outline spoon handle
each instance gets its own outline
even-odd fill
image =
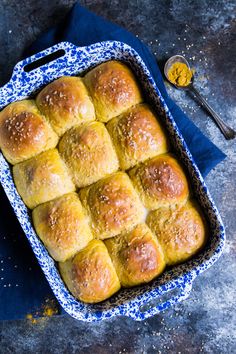
[[[227,140],[234,139],[236,135],[236,133],[233,129],[226,125],[216,112],[214,111],[205,99],[193,85],[192,84],[189,88],[195,95],[199,100],[203,107],[208,111],[219,128]]]

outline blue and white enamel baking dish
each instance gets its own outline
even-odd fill
[[[85,304],[75,299],[66,288],[61,278],[55,263],[37,236],[32,226],[30,215],[26,207],[17,192],[12,179],[10,167],[0,152],[0,181],[19,221],[28,239],[42,269],[57,299],[67,313],[79,320],[88,321],[96,321],[118,316],[126,316],[138,321],[146,319],[187,298],[190,294],[193,282],[196,277],[215,263],[222,253],[225,240],[224,228],[219,214],[200,173],[184,141],[168,108],[148,70],[139,55],[130,47],[124,43],[109,41],[91,45],[87,47],[77,47],[69,43],[63,42],[22,61],[15,66],[11,80],[0,89],[0,110],[11,102],[24,99],[34,94],[45,85],[63,75],[77,75],[107,60],[115,59],[127,62],[136,74],[143,89],[151,104],[160,115],[176,153],[188,172],[194,194],[204,211],[209,224],[209,240],[202,252],[187,262],[164,272],[159,278],[148,284],[130,289],[123,289],[110,299],[95,305]],[[49,56],[47,60],[52,58],[54,52],[54,60],[44,64],[43,58]],[[33,70],[33,65],[39,66]]]

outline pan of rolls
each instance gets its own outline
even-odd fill
[[[95,321],[116,316],[125,316],[138,320],[143,320],[185,299],[190,293],[194,278],[208,268],[217,260],[222,252],[225,238],[223,225],[216,207],[166,104],[141,58],[132,48],[123,43],[108,41],[81,48],[65,42],[59,44],[22,61],[16,65],[11,80],[0,89],[0,181],[52,289],[63,308],[74,318],[85,321]],[[56,53],[57,59],[50,60],[50,55]],[[42,58],[48,58],[48,63],[42,62]]]

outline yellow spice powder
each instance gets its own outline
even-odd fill
[[[47,299],[45,305],[44,303],[40,311],[38,311],[34,314],[27,314],[26,317],[32,324],[41,324],[45,319],[57,314],[58,310],[56,304],[54,300],[51,300]]]
[[[36,324],[37,322],[36,318],[34,318],[32,314],[27,314],[26,318],[33,324]]]
[[[170,68],[168,72],[168,79],[174,84],[178,86],[188,86],[191,81],[193,74],[193,73],[188,67],[185,63],[177,62],[170,67]]]
[[[49,306],[51,305],[46,305],[44,308],[43,312],[43,316],[50,317],[52,316],[58,312],[56,308],[54,307]]]

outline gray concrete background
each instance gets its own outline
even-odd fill
[[[223,218],[227,233],[227,242],[224,254],[219,262],[195,281],[191,295],[185,302],[162,314],[141,323],[136,323],[129,319],[119,318],[96,324],[78,322],[68,316],[45,319],[34,324],[27,320],[0,322],[0,353],[94,353],[98,354],[119,353],[200,353],[227,354],[236,353],[236,316],[235,312],[236,284],[236,222],[235,218],[236,210],[236,156],[235,141],[225,141],[220,132],[197,104],[183,92],[178,91],[168,86],[169,93],[207,136],[227,154],[227,159],[213,170],[206,178],[206,182]],[[170,56],[178,53],[185,54],[197,72],[196,84],[212,105],[230,125],[236,127],[235,85],[236,27],[234,17],[236,9],[235,1],[218,1],[156,0],[106,1],[85,0],[80,3],[97,13],[123,26],[135,34],[149,46],[156,56],[160,65]],[[30,1],[0,0],[0,83],[6,82],[9,78],[14,64],[20,59],[23,48],[31,43],[40,33],[61,20],[75,1],[61,0],[34,0]]]

